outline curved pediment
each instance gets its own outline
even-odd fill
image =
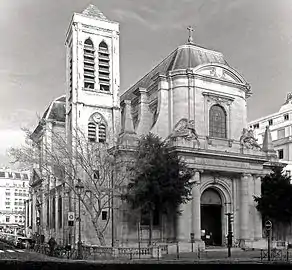
[[[217,65],[211,64],[207,64],[196,68],[195,73],[198,74],[219,79],[236,83],[244,84],[248,84],[247,83],[243,77],[237,72],[233,69],[224,65],[220,65],[216,64]]]

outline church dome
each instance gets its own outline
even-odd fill
[[[183,45],[179,47],[172,53],[171,58],[169,64],[167,68],[167,71],[171,71],[181,69],[194,68],[200,65],[205,64],[209,64],[214,63],[228,65],[226,61],[224,59],[223,54],[215,51],[209,50],[199,46],[192,44],[186,44],[188,45]]]
[[[187,43],[189,44],[182,45],[177,48],[171,53],[161,62],[156,66],[148,73],[122,95],[122,99],[126,99],[130,97],[135,90],[139,87],[146,88],[153,82],[153,77],[157,74],[166,74],[171,71],[192,68],[205,64],[219,64],[229,66],[225,60],[223,54],[219,52],[204,48],[193,43]]]

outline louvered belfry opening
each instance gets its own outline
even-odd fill
[[[95,86],[95,52],[93,43],[91,39],[89,38],[85,40],[84,47],[84,88],[87,89],[94,90]]]
[[[99,142],[103,142],[102,143],[106,141],[106,128],[105,124],[101,123],[98,128],[99,130],[99,135],[98,133],[99,137]]]
[[[96,124],[92,122],[89,122],[88,125],[88,140],[91,142],[96,142]]]
[[[100,90],[105,91],[110,91],[110,66],[109,61],[110,63],[109,53],[107,44],[103,41],[99,44],[98,58],[99,62],[99,69],[98,67],[99,75],[99,82]]]

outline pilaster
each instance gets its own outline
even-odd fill
[[[201,177],[201,173],[200,171],[196,171],[194,176],[192,180],[193,184],[192,191],[192,198],[193,196],[192,203],[192,232],[194,233],[195,241],[201,241],[201,205],[200,201],[201,193],[200,195]]]
[[[244,174],[241,176],[240,187],[240,239],[243,240],[247,240],[249,237],[248,229],[249,219],[249,196],[248,187],[249,183],[253,183],[250,181],[252,176],[249,174]]]

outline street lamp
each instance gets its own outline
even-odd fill
[[[82,259],[82,250],[81,233],[81,200],[81,193],[84,188],[84,186],[81,181],[80,179],[76,180],[78,181],[75,187],[78,196],[79,204],[79,212],[78,216],[79,222],[79,229],[78,242],[77,246],[78,250],[78,254],[77,257],[78,259]]]

